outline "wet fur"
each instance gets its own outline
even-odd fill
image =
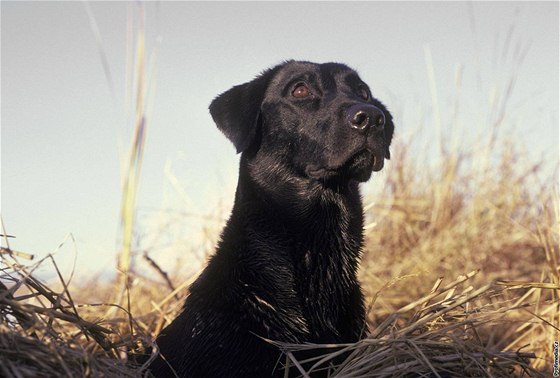
[[[390,115],[380,102],[371,97],[367,102],[383,109],[387,122],[383,133],[366,138],[353,135],[340,114],[350,105],[363,100],[353,95],[350,80],[359,80],[357,74],[346,66],[332,63],[322,65],[290,61],[268,70],[252,81],[235,87],[217,97],[210,106],[210,111],[218,126],[241,153],[238,184],[232,213],[224,228],[215,253],[205,270],[191,287],[182,312],[156,339],[166,363],[160,358],[151,365],[152,373],[158,377],[173,376],[168,363],[180,377],[252,377],[283,376],[283,357],[278,349],[262,339],[293,343],[344,343],[357,341],[366,331],[363,297],[357,278],[357,268],[363,242],[363,213],[358,183],[369,179],[371,172],[370,162],[352,158],[352,154],[365,142],[375,152],[388,159],[393,127]],[[307,101],[294,101],[289,92],[289,80],[307,74],[317,95]]]

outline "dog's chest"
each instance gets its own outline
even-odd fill
[[[301,243],[295,252],[296,283],[303,309],[303,313],[309,324],[309,328],[312,336],[317,342],[337,342],[344,331],[340,329],[344,327],[346,314],[351,311],[348,307],[352,305],[348,300],[357,283],[356,270],[361,241],[361,225],[357,228],[350,228],[350,217],[337,217],[338,222],[331,220],[328,216],[318,217],[322,222],[315,222],[309,229],[302,233]]]

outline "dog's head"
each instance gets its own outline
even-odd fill
[[[373,97],[369,88],[360,78],[356,72],[345,65],[333,63],[317,64],[306,62],[289,61],[266,71],[250,82],[236,86],[217,97],[210,105],[210,112],[217,125],[233,143],[239,152],[243,152],[255,157],[266,157],[266,160],[307,178],[324,182],[332,180],[350,180],[367,181],[373,172],[383,169],[384,159],[390,159],[389,149],[394,129],[391,115],[383,105]]]

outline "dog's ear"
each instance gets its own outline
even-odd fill
[[[221,94],[213,100],[209,107],[212,118],[219,128],[233,143],[236,148],[238,153],[242,152],[248,148],[255,138],[260,122],[261,105],[268,85],[277,68],[277,67],[264,72],[253,80],[243,84],[235,86],[229,90]]]

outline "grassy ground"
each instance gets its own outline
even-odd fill
[[[488,164],[478,153],[461,151],[444,152],[430,168],[422,167],[422,157],[411,155],[402,140],[395,147],[392,162],[374,184],[384,189],[365,201],[367,210],[366,245],[362,262],[361,279],[369,308],[370,337],[346,348],[354,350],[350,359],[332,372],[339,377],[375,376],[400,376],[412,371],[422,373],[447,371],[453,376],[550,376],[553,363],[553,342],[559,339],[559,303],[558,196],[554,180],[539,174],[540,165],[526,165],[522,156],[511,143],[498,143],[491,149],[503,151]],[[141,350],[178,311],[192,277],[166,277],[154,260],[150,274],[136,275],[130,270],[129,288],[121,298],[122,279],[112,283],[90,282],[68,289],[63,278],[47,285],[33,276],[34,267],[47,264],[56,271],[55,260],[48,259],[30,266],[20,265],[22,259],[5,250],[2,254],[2,275],[4,286],[0,288],[0,374],[7,376],[97,376],[141,376],[139,370],[127,365],[127,352]],[[290,357],[293,350],[310,346],[280,345]],[[316,367],[328,366],[329,354]]]
[[[365,198],[367,222],[366,239],[360,275],[369,310],[368,315],[370,335],[356,344],[340,346],[353,351],[344,364],[331,368],[332,377],[397,377],[410,373],[474,377],[551,376],[554,357],[553,342],[560,339],[560,274],[558,177],[544,174],[551,168],[529,158],[521,148],[498,132],[507,112],[509,93],[516,79],[513,75],[495,108],[490,110],[488,133],[472,145],[456,143],[458,137],[438,135],[433,149],[411,148],[419,135],[404,137],[398,130],[390,164],[370,183],[378,190]],[[188,286],[196,276],[163,271],[148,249],[140,254],[133,245],[136,188],[140,179],[143,146],[148,122],[149,92],[154,83],[147,79],[144,41],[142,28],[131,45],[136,45],[136,54],[129,53],[135,69],[129,69],[133,109],[130,116],[134,131],[123,180],[122,223],[123,233],[118,266],[121,272],[115,282],[81,278],[68,287],[69,278],[58,274],[58,281],[45,283],[35,277],[34,271],[40,266],[58,273],[55,259],[50,257],[30,264],[25,254],[3,248],[0,254],[0,376],[15,377],[89,376],[94,377],[137,377],[142,375],[142,369],[134,366],[129,355],[144,353],[163,326],[173,319],[183,302]],[[205,237],[199,249],[210,255],[222,222],[203,217]],[[291,352],[311,345],[278,345],[287,353],[287,363],[298,365]],[[316,369],[326,368],[339,349],[333,348],[331,353],[316,361]],[[180,264],[199,268],[199,259],[187,256]],[[134,255],[148,265],[147,271],[135,269]],[[436,124],[445,122],[434,116]]]

